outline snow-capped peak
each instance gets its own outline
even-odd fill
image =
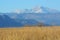
[[[60,12],[54,9],[50,9],[45,7],[35,6],[34,8],[30,9],[18,10],[18,9],[13,12],[18,14],[22,13],[53,13]]]
[[[26,10],[17,9],[12,12],[15,13],[19,14],[24,12]]]
[[[40,6],[37,6],[32,9],[35,13],[42,13],[43,11]]]

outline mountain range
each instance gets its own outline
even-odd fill
[[[51,25],[56,26],[60,26],[60,11],[57,10],[44,7],[36,7],[32,9],[27,9],[23,10],[19,11],[21,10],[17,10],[16,12],[4,13],[0,13],[0,27],[20,27],[28,25],[30,26],[34,26],[42,24],[46,26],[53,26]]]

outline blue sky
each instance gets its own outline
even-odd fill
[[[56,9],[60,11],[60,0],[0,0],[0,12],[8,12],[18,9],[30,9],[36,6],[40,6],[47,7],[52,9]]]

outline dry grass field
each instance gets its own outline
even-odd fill
[[[60,40],[60,27],[58,27],[54,26],[56,27],[27,27],[15,28],[0,28],[0,40]]]

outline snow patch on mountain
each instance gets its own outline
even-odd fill
[[[32,9],[35,13],[42,13],[44,11],[40,8],[42,7],[37,6]]]

